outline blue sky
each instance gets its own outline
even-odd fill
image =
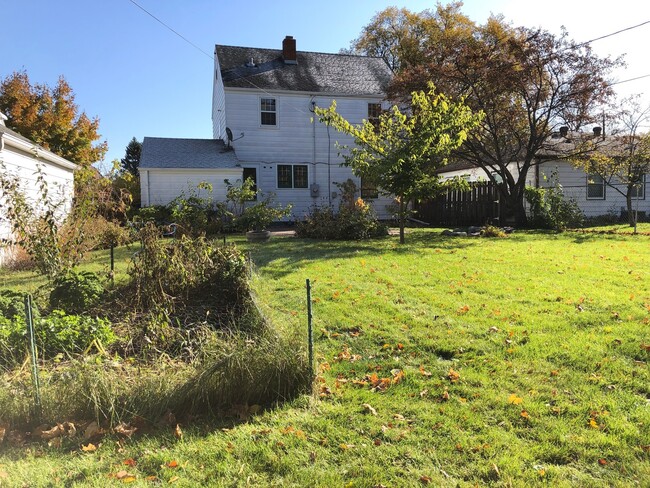
[[[145,136],[210,138],[211,132],[212,60],[168,30],[128,0],[0,0],[2,16],[3,51],[0,57],[0,78],[18,70],[26,70],[32,82],[54,85],[59,75],[63,75],[75,91],[78,106],[89,115],[100,117],[100,131],[110,147],[102,169],[110,168],[110,160],[123,158],[126,144],[134,136],[140,140]],[[134,0],[210,55],[216,44],[279,48],[285,35],[294,35],[299,50],[336,52],[350,43],[377,12],[391,4],[417,11],[435,7],[435,1],[331,0],[322,2],[304,1]],[[558,33],[563,24],[575,40],[584,41],[650,20],[650,2],[601,0],[581,1],[467,0],[462,10],[477,22],[484,22],[491,13],[500,13],[516,25],[539,26]],[[627,53],[628,68],[614,76],[619,80],[650,74],[650,58],[646,53],[650,32],[648,25],[591,44],[597,54],[617,56]],[[650,92],[650,77],[617,86],[621,94]]]

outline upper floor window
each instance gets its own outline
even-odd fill
[[[587,174],[587,199],[605,199],[605,180],[600,176],[596,174]]]
[[[382,112],[381,103],[368,103],[368,121],[377,127],[379,123],[379,118]]]
[[[308,188],[308,168],[306,164],[277,164],[277,182],[278,188]]]
[[[277,121],[276,98],[260,98],[261,118],[261,125],[272,126],[277,126]]]

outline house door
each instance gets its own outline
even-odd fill
[[[252,167],[247,167],[243,168],[243,181],[245,181],[249,178],[253,181],[253,185],[252,190],[256,192],[257,192],[258,187],[257,186],[257,168]],[[257,200],[256,196],[253,200]]]

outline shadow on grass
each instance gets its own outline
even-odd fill
[[[247,246],[255,265],[271,277],[276,278],[295,272],[296,268],[304,264],[315,261],[334,260],[375,255],[389,251],[401,255],[412,254],[417,255],[428,249],[455,250],[463,250],[477,245],[478,238],[448,237],[429,231],[415,231],[407,234],[405,244],[399,244],[398,236],[389,236],[359,241],[333,241],[284,237],[276,238],[266,243]],[[273,270],[263,269],[273,262]]]

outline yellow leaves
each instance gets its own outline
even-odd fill
[[[589,419],[588,424],[589,427],[595,429],[600,429],[600,425],[597,423],[596,419],[592,417],[592,418]]]
[[[520,416],[525,419],[528,420],[530,416],[529,417],[529,413],[525,410],[523,410],[520,412]]]
[[[88,445],[82,445],[81,450],[84,452],[94,452],[97,450],[97,446],[91,443],[86,444]]]
[[[355,445],[354,444],[350,444],[342,443],[340,444],[339,445],[339,449],[343,451],[346,451],[355,447]]]
[[[508,398],[508,403],[511,404],[516,405],[520,405],[523,401],[523,399],[515,394],[513,392]]]
[[[174,429],[174,435],[178,440],[182,440],[183,436],[183,433],[178,423],[176,426]]]

